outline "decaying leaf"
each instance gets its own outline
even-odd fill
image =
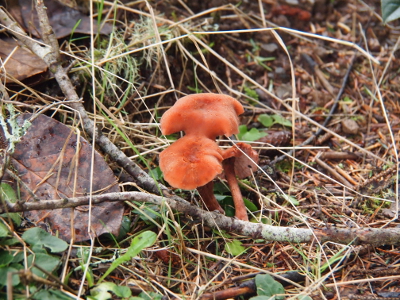
[[[84,34],[91,34],[90,25],[92,21],[90,17],[73,8],[64,5],[57,1],[46,0],[44,1],[49,18],[49,21],[57,38],[61,38],[69,36],[72,32]],[[40,37],[40,28],[35,8],[33,2],[30,0],[19,0],[22,16],[26,27],[33,36]],[[108,24],[103,24],[100,29],[100,33],[105,35],[110,34],[112,30],[112,26]],[[95,21],[94,24],[94,31],[96,34],[99,29]]]
[[[253,174],[252,173],[256,171],[258,167],[257,166],[259,159],[258,153],[249,145],[244,143],[238,143],[237,146],[244,152],[236,158],[234,167],[235,169],[235,174],[241,179],[249,177]]]
[[[15,78],[20,81],[32,76],[45,72],[47,70],[47,66],[43,60],[38,57],[26,48],[22,48],[17,44],[15,40],[11,39],[2,39],[0,43],[0,55],[1,59],[4,63],[3,68],[0,68],[0,73],[4,73],[4,71],[9,75]],[[8,77],[7,82],[12,82]]]
[[[21,179],[35,194],[40,200],[61,199],[69,197],[86,195],[90,190],[91,158],[92,146],[84,139],[77,136],[71,128],[55,120],[40,114],[33,122],[26,134],[17,145],[11,161],[14,168]],[[88,239],[88,228],[89,206],[82,206],[73,210],[69,208],[64,209],[33,211],[24,213],[26,217],[40,226],[54,233],[58,233],[59,237],[65,240],[71,240],[71,218],[74,218],[75,241],[83,241]],[[104,233],[110,233],[118,235],[123,213],[123,204],[116,202],[99,204],[92,207],[91,229],[98,236]],[[95,151],[93,171],[93,193],[98,194],[119,191],[118,185],[115,176],[100,154]],[[34,201],[24,187],[19,185],[21,201]],[[33,114],[22,114],[18,121],[22,123],[24,119],[30,118]]]

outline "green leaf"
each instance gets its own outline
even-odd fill
[[[267,133],[260,131],[256,128],[251,128],[249,132],[248,130],[244,135],[243,133],[241,140],[246,141],[254,141],[259,139],[267,135]]]
[[[256,297],[252,297],[248,300],[270,300],[271,298],[267,296],[254,296]]]
[[[17,196],[12,186],[4,182],[2,182],[0,186],[0,197],[6,201],[11,203],[15,203],[17,200]],[[18,228],[21,224],[22,220],[20,214],[16,213],[3,213],[5,214],[0,214],[0,216],[6,218],[10,218]]]
[[[267,128],[270,128],[274,123],[274,119],[270,116],[266,114],[261,114],[260,116],[259,114],[258,120],[261,124]]]
[[[99,280],[98,283],[102,282],[111,272],[121,264],[125,262],[130,260],[145,248],[152,246],[156,240],[157,236],[154,232],[146,231],[133,238],[130,246],[125,254],[121,256],[111,263],[111,265],[107,271],[103,275]]]
[[[230,191],[226,184],[224,184],[220,182],[215,182],[214,185],[214,189],[213,189],[215,194],[217,195],[218,194],[222,195],[226,193],[230,193]],[[223,200],[221,199],[216,199],[219,200]]]
[[[73,299],[66,294],[59,290],[44,290],[42,289],[40,290],[32,296],[33,299],[38,300],[69,300]]]
[[[7,284],[7,274],[11,272],[16,273],[12,275],[12,286],[15,286],[19,284],[20,282],[20,280],[18,274],[17,275],[18,269],[15,268],[10,266],[6,266],[8,267],[0,267],[0,287],[8,285]]]
[[[242,136],[247,132],[247,126],[245,125],[239,125],[239,133],[237,135],[239,140],[242,140]]]
[[[279,300],[284,299],[284,296],[276,296],[275,295],[279,294],[283,294],[286,292],[285,291],[281,283],[277,282],[271,275],[267,274],[260,274],[255,276],[255,281],[257,288],[257,293],[259,296],[263,296],[272,297],[274,295],[276,300]]]
[[[27,260],[29,266],[32,266],[33,264],[34,263],[39,266],[43,269],[50,273],[51,273],[57,269],[57,268],[60,264],[60,259],[57,257],[53,256],[43,253],[37,253],[30,255],[29,255]],[[47,276],[45,273],[34,267],[33,266],[32,271],[35,275],[36,275],[43,278],[47,278]]]
[[[107,300],[112,298],[112,295],[108,292],[111,292],[115,294],[115,296],[122,298],[129,298],[131,295],[131,291],[128,287],[124,286],[118,286],[114,283],[110,282],[104,282],[100,284],[91,289],[90,294],[91,292],[91,298],[97,300]]]
[[[298,206],[300,204],[298,200],[294,197],[289,195],[283,195],[283,196],[287,201],[291,203],[295,206]]]
[[[242,243],[238,240],[233,240],[231,241],[226,243],[225,246],[225,250],[230,254],[234,256],[240,255],[246,251],[246,248],[242,246]]]
[[[400,18],[400,0],[381,0],[382,17],[384,22],[386,23],[397,19]]]
[[[292,125],[291,121],[286,119],[282,116],[277,114],[275,114],[271,117],[274,119],[274,124],[279,124],[285,126],[292,127]]]
[[[7,237],[9,233],[8,229],[2,221],[0,219],[0,238],[5,237]]]
[[[17,198],[16,194],[13,188],[8,184],[4,182],[2,182],[0,186],[0,191],[2,199],[9,202],[14,203],[16,202]]]
[[[235,212],[233,200],[232,196],[216,195],[215,194],[216,199],[220,202],[220,204],[225,211],[225,215],[229,217],[233,217],[235,216]]]
[[[9,251],[1,250],[0,250],[0,267],[4,267],[10,264],[13,260],[13,256]]]
[[[253,212],[258,210],[257,206],[252,202],[249,200],[245,198],[243,198],[244,203],[247,209],[249,209],[249,211]]]
[[[10,218],[17,227],[19,227],[21,225],[22,221],[21,217],[19,213],[6,213],[4,214],[0,214],[0,217],[6,218]]]
[[[125,298],[129,298],[130,297],[132,293],[128,286],[115,286],[114,290],[113,291],[117,297]]]
[[[132,210],[132,213],[138,216],[147,224],[152,224],[154,220],[160,218],[160,206],[154,204],[148,203],[140,203],[140,208],[136,208]]]
[[[155,168],[154,168],[149,171],[149,175],[155,180],[159,180],[161,179],[163,175],[161,170],[159,166]]]
[[[68,245],[66,242],[54,236],[42,229],[38,227],[33,228],[29,229],[22,235],[22,239],[26,242],[32,246],[43,247],[49,248],[51,252],[55,253],[57,252],[61,252],[67,249]]]
[[[152,292],[141,292],[138,296],[144,300],[160,300],[162,299],[162,295]]]
[[[11,238],[0,239],[0,246],[10,246],[15,245],[20,243],[20,241],[16,238],[13,237]]]

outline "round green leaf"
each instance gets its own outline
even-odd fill
[[[226,243],[225,246],[225,250],[230,254],[234,256],[240,255],[246,251],[246,248],[242,246],[242,243],[238,240],[233,240],[231,241]]]
[[[382,17],[384,22],[386,23],[397,19],[400,18],[400,0],[381,0]]]
[[[282,284],[276,281],[271,275],[267,274],[260,274],[255,277],[255,280],[257,288],[257,294],[260,296],[265,296],[270,297],[274,296],[278,294],[283,294],[286,292],[285,291]],[[275,299],[277,300],[284,299],[284,296],[276,296]]]
[[[261,114],[260,116],[259,114],[258,120],[261,124],[267,128],[271,127],[274,123],[274,121],[272,117],[266,114]]]
[[[40,228],[36,227],[27,230],[22,236],[23,240],[32,246],[36,246],[49,248],[51,252],[55,253],[57,252],[61,252],[67,249],[68,245],[66,242],[54,236]]]

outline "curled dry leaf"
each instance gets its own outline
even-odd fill
[[[259,155],[250,145],[245,143],[239,142],[234,146],[224,151],[223,156],[225,161],[226,160],[232,157],[235,157],[234,164],[234,173],[238,178],[243,179],[251,176],[253,172],[257,171],[257,164],[259,160]],[[226,178],[224,171],[219,177],[222,178]]]
[[[11,158],[12,165],[21,179],[35,194],[41,200],[61,199],[69,197],[86,195],[90,190],[91,157],[92,147],[85,139],[76,135],[72,129],[57,121],[40,114],[32,123],[26,134],[16,146],[16,150]],[[73,210],[69,208],[52,210],[46,210],[26,212],[24,217],[54,233],[58,233],[63,240],[71,240],[71,216],[74,220],[75,241],[83,241],[89,239],[88,228],[89,206],[82,206]],[[99,204],[92,207],[91,227],[96,236],[106,233],[118,235],[124,208],[121,202]],[[94,158],[92,190],[94,194],[118,192],[119,188],[115,177],[112,171],[99,153],[95,152]],[[20,196],[22,201],[34,201],[26,190],[20,186]],[[33,114],[24,114],[18,117],[18,123],[30,118]],[[13,186],[17,187],[15,181]]]
[[[249,177],[257,170],[257,164],[259,160],[259,156],[257,152],[248,144],[244,143],[237,143],[237,145],[240,149],[241,150],[240,154],[242,154],[236,157],[235,162],[234,169],[235,167],[235,174],[241,179]]]

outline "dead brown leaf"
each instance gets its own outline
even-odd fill
[[[25,48],[21,48],[14,39],[2,39],[0,45],[0,56],[3,62],[5,61],[3,68],[0,69],[0,73],[4,73],[4,71],[9,75],[15,78],[20,81],[33,76],[44,72],[47,70],[47,66],[43,60],[38,57],[29,50]],[[8,77],[7,82],[11,81]]]
[[[90,17],[73,8],[64,5],[57,1],[44,0],[46,6],[49,18],[50,25],[51,25],[57,38],[61,38],[69,36],[72,33],[91,34],[90,25],[92,21]],[[37,37],[40,37],[40,28],[35,8],[33,2],[30,0],[19,0],[22,16],[25,24],[24,25],[31,34]],[[110,34],[112,30],[112,26],[108,24],[103,24],[100,29],[100,33],[106,35]],[[96,34],[99,29],[95,20],[93,29]]]
[[[61,123],[44,115],[39,115],[32,123],[26,134],[17,145],[11,161],[14,168],[21,179],[36,195],[41,200],[61,199],[76,196],[81,196],[90,192],[91,157],[92,147],[83,137],[78,138],[72,129]],[[81,206],[73,211],[69,208],[53,210],[46,210],[26,212],[24,216],[38,225],[59,235],[63,240],[71,240],[71,216],[74,220],[75,241],[83,241],[89,239],[88,230],[89,206]],[[106,233],[118,235],[123,213],[123,203],[103,203],[92,207],[91,220],[91,228],[96,236]],[[99,153],[95,152],[94,158],[92,190],[94,194],[106,193],[119,191],[118,184],[112,171]],[[24,201],[34,201],[29,194],[23,187],[19,187],[20,191],[20,199]],[[24,114],[19,117],[19,122],[29,118],[33,114]]]

